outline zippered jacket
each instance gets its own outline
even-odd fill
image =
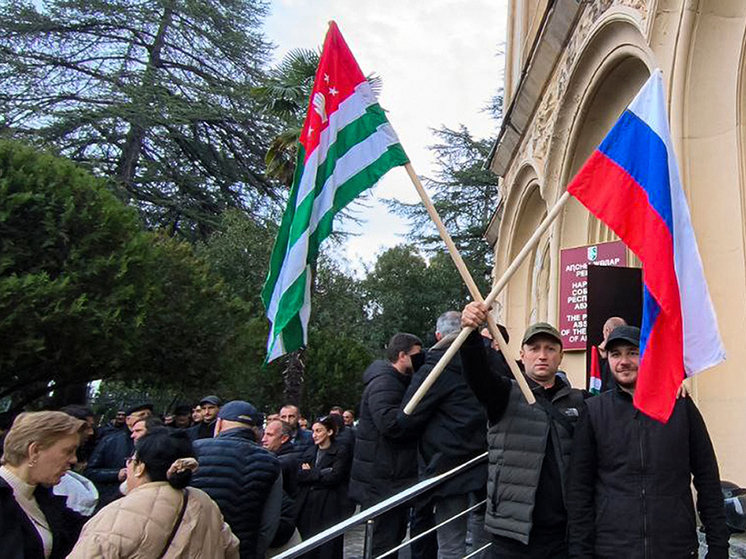
[[[571,459],[567,497],[570,558],[682,558],[698,556],[695,509],[690,487],[692,479],[697,490],[697,508],[706,533],[709,559],[728,558],[728,530],[726,524],[717,461],[705,424],[697,408],[689,398],[678,399],[668,422],[664,424],[645,415],[635,408],[629,394],[617,388],[590,399],[576,429]]]

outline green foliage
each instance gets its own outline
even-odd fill
[[[444,252],[435,253],[429,263],[413,245],[399,245],[389,249],[381,254],[363,282],[368,300],[367,310],[370,317],[370,324],[368,328],[368,342],[372,348],[382,349],[395,332],[408,332],[419,336],[426,344],[433,343],[436,318],[448,310],[460,310],[469,299],[467,291],[448,254]]]
[[[283,123],[283,130],[273,138],[265,155],[268,176],[275,178],[283,184],[288,186],[292,184],[297,154],[297,146],[320,58],[320,52],[308,49],[292,49],[283,59],[278,66],[272,69],[263,84],[253,88],[252,94],[259,104],[266,112],[275,116]]]
[[[264,82],[252,90],[252,94],[262,108],[268,113],[276,117],[283,123],[281,132],[273,138],[265,157],[268,175],[288,186],[292,184],[297,154],[297,147],[301,130],[307,111],[316,73],[320,59],[320,51],[299,48],[290,50],[278,65],[270,71]],[[379,77],[372,75],[367,78],[374,92],[379,93],[381,86],[381,81]]]
[[[360,400],[363,388],[362,373],[372,360],[372,354],[368,348],[338,324],[336,328],[327,328],[323,330],[311,330],[309,334],[309,344],[305,354],[307,362],[304,383],[304,394],[301,408],[306,417],[310,418],[326,414],[333,405],[354,408]]]
[[[365,311],[366,303],[366,298],[361,281],[355,278],[338,263],[326,255],[322,254],[317,263],[315,278],[315,285],[312,295],[312,310],[310,322],[310,328],[335,330],[342,324],[349,336],[359,340],[364,340],[364,333],[368,326],[368,317]]]
[[[123,365],[132,355],[132,334],[146,317],[146,286],[142,280],[149,265],[148,242],[141,233],[135,211],[125,207],[103,188],[100,182],[68,162],[7,142],[0,142],[0,337],[3,341],[0,351],[0,395],[21,388],[32,394],[52,378],[62,385],[97,377],[100,371],[113,375],[123,370]]]
[[[263,316],[264,308],[260,298],[260,293],[266,278],[270,256],[277,230],[277,225],[271,221],[250,218],[241,211],[227,211],[222,215],[219,227],[207,240],[197,246],[197,254],[210,264],[211,269],[223,279],[227,288],[247,303],[249,313],[253,316]]]
[[[442,127],[434,132],[442,141],[430,148],[436,156],[439,167],[437,178],[425,180],[436,209],[478,286],[483,290],[488,286],[484,276],[492,269],[493,254],[483,235],[491,217],[497,206],[499,195],[496,178],[485,166],[493,141],[474,139],[466,128],[462,126],[457,131]],[[421,203],[408,204],[393,200],[387,200],[389,207],[398,214],[408,219],[410,224],[409,240],[430,254],[444,250],[444,244]]]
[[[137,352],[129,364],[128,375],[140,379],[147,379],[151,386],[174,386],[183,389],[212,386],[231,368],[243,349],[242,326],[250,317],[245,302],[231,294],[222,281],[203,260],[194,255],[192,245],[159,235],[154,237],[151,248],[152,266],[147,295],[147,316],[138,329]]]
[[[128,198],[136,203],[151,225],[203,238],[216,226],[216,216],[226,208],[237,207],[259,214],[281,198],[281,190],[265,178],[263,160],[268,141],[278,130],[252,100],[250,89],[261,82],[270,47],[259,30],[268,5],[262,0],[225,0],[178,2],[112,0],[106,1],[49,0],[42,9],[38,3],[5,0],[0,8],[0,130],[44,147],[53,147],[64,155],[91,168],[98,175],[115,179]]]
[[[248,361],[260,365],[263,340],[256,341],[256,324],[251,322],[250,308],[186,242],[141,230],[136,213],[109,194],[100,181],[66,161],[8,142],[0,142],[0,339],[0,397],[12,393],[16,407],[71,384],[114,377],[128,383],[142,383],[152,389],[169,389],[192,396],[246,371]]]

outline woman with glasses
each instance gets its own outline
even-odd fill
[[[136,442],[134,454],[126,462],[128,495],[107,505],[85,525],[78,541],[69,558],[159,558],[196,557],[208,559],[238,558],[238,540],[225,522],[217,505],[201,489],[186,488],[197,465],[188,436],[182,432],[165,432],[157,431],[145,435]]]
[[[83,522],[83,517],[66,507],[65,498],[52,494],[52,487],[58,484],[65,473],[77,462],[76,451],[87,426],[85,422],[61,412],[24,412],[16,418],[4,441],[2,464],[0,470],[0,556],[24,559],[53,559],[65,557],[74,544]]]
[[[315,421],[312,426],[312,434],[315,445],[302,457],[298,478],[299,492],[297,499],[298,513],[297,527],[303,538],[307,539],[344,519],[347,511],[347,488],[351,463],[351,457],[346,448],[335,441],[338,426],[332,417],[324,417]],[[336,538],[311,551],[304,557],[323,559],[341,559],[343,555],[343,535]]]

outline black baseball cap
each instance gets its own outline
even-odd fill
[[[624,326],[619,326],[612,331],[607,340],[605,346],[606,351],[609,351],[613,346],[623,342],[629,343],[637,347],[640,347],[640,329],[634,326],[622,325]]]
[[[209,395],[201,399],[199,403],[200,405],[205,404],[209,404],[214,405],[220,407],[222,402],[220,398],[218,396],[214,395]]]
[[[239,422],[251,426],[261,426],[263,422],[263,415],[252,405],[245,401],[236,400],[227,403],[221,408],[218,414],[218,418],[223,420]]]
[[[556,340],[562,348],[563,342],[558,330],[546,322],[538,322],[528,327],[525,332],[522,340],[521,345],[525,345],[527,343],[534,337],[538,335],[546,335]]]

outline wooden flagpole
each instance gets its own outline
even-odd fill
[[[484,301],[488,308],[492,306],[495,300],[504,287],[539,241],[542,236],[558,216],[563,207],[570,197],[569,192],[565,192],[558,200],[542,222],[494,286]],[[457,337],[404,408],[404,413],[409,415],[413,412],[419,402],[448,364],[474,328],[467,327],[462,329]]]
[[[421,200],[447,247],[450,255],[469,291],[473,299],[480,302],[485,301],[480,292],[451,237],[444,225],[435,207],[410,163],[406,163],[405,168],[419,195]],[[528,403],[535,404],[535,398],[518,366],[515,358],[499,330],[493,317],[489,313],[487,321],[489,331],[498,344],[508,364],[511,371]]]

